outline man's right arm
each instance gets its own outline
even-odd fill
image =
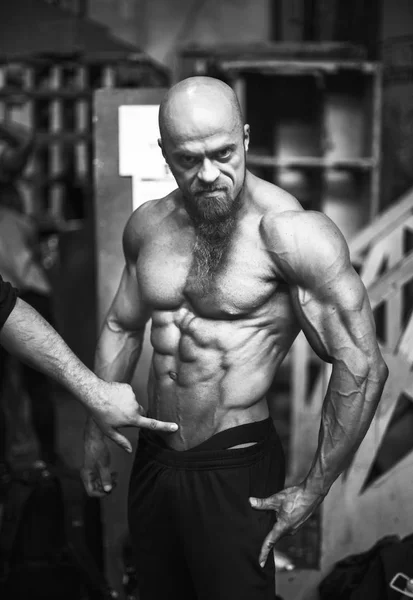
[[[107,314],[105,318],[97,345],[95,357],[95,371],[98,376],[107,381],[130,382],[141,353],[146,325],[151,315],[150,307],[144,301],[137,278],[136,267],[139,253],[142,242],[142,234],[150,225],[150,209],[147,203],[134,212],[126,225],[123,235],[123,249],[125,260],[125,264],[118,289]]]
[[[140,244],[140,229],[145,219],[145,207],[140,207],[130,218],[125,228],[123,236],[123,248],[125,259],[125,264],[118,289],[104,321],[98,342],[95,357],[95,371],[98,376],[108,381],[129,382],[132,377],[142,349],[145,327],[150,317],[150,310],[143,300],[140,291],[136,271],[136,265],[138,257]]]
[[[130,382],[132,376],[141,353],[146,323],[148,319],[148,315],[140,299],[139,291],[133,266],[126,264],[117,293],[104,322],[97,345],[95,357],[95,371],[98,376],[108,381]]]
[[[105,319],[97,345],[95,360],[95,372],[102,379],[107,381],[130,382],[141,354],[146,324],[150,317],[150,309],[143,300],[137,277],[136,270],[140,238],[138,228],[144,221],[145,207],[141,207],[131,217],[125,229],[123,240],[125,265],[119,287]],[[112,490],[112,480],[109,469],[109,454],[102,433],[93,420],[89,417],[85,431],[85,460],[82,476],[88,495],[101,496]],[[140,427],[171,432],[177,431],[177,425],[173,423],[166,423],[144,417],[144,409],[140,406],[141,418]]]

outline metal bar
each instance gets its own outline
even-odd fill
[[[103,68],[102,79],[102,87],[107,87],[111,88],[116,86],[116,72],[113,66],[106,66]]]
[[[282,20],[282,0],[272,0],[270,4],[270,40],[278,42],[282,40],[283,33]]]
[[[87,178],[88,170],[88,145],[86,141],[79,141],[78,137],[78,141],[75,145],[74,151],[75,153],[75,169],[77,177],[84,179]],[[89,126],[89,103],[86,101],[79,98],[76,103],[76,135],[78,136],[88,132]],[[88,82],[88,70],[83,66],[79,68],[77,76],[77,86],[79,91],[87,88]]]
[[[376,217],[380,209],[380,173],[381,155],[382,107],[382,71],[381,69],[376,72],[373,85],[372,129],[372,158],[376,165],[372,172],[371,185],[371,200],[369,209],[369,216],[370,220]]]
[[[77,97],[79,94],[75,89],[65,88],[67,89],[41,89],[23,90],[20,94],[23,96],[27,96],[27,98],[44,99],[54,98],[69,99]],[[15,88],[9,87],[3,87],[0,91],[0,98],[7,97],[16,92]],[[79,95],[83,95],[85,97],[90,97],[92,94],[92,90],[85,90]]]
[[[309,168],[316,168],[347,169],[368,170],[373,168],[377,163],[372,159],[331,159],[320,157],[307,156],[299,157],[294,157],[278,158],[273,155],[265,155],[248,153],[247,158],[248,164],[257,166],[268,167]]]
[[[0,93],[0,121],[1,121],[5,120],[6,116],[6,104],[4,100],[1,99],[6,97],[6,95],[4,95],[4,96]],[[4,90],[5,88],[6,79],[5,74],[5,69],[2,67],[0,67],[0,92]]]
[[[36,212],[38,202],[35,193],[34,185],[27,184],[29,185],[24,186],[25,194],[25,207],[28,213],[32,214]],[[33,67],[29,66],[24,68],[24,91],[29,92],[33,89],[35,82],[35,76]],[[35,126],[34,119],[35,121],[34,110],[35,108],[33,99],[29,97],[26,104],[28,126],[32,132],[35,132]],[[36,173],[38,166],[38,158],[35,152],[33,152],[24,171],[24,176],[32,176]],[[20,181],[22,181],[22,177],[19,177]]]
[[[50,66],[71,62],[73,64],[110,64],[122,62],[142,62],[143,64],[156,65],[162,71],[167,72],[167,69],[143,52],[113,51],[106,52],[90,52],[86,55],[82,55],[74,54],[69,56],[65,55],[61,55],[57,53],[49,57],[39,56],[24,53],[20,54],[17,53],[13,55],[13,62],[22,62],[33,65]],[[9,55],[4,55],[0,54],[0,63],[9,64],[11,59]]]
[[[314,72],[323,71],[333,73],[343,70],[356,70],[369,73],[373,72],[379,68],[379,64],[372,62],[349,60],[285,60],[269,58],[261,59],[230,59],[218,60],[218,64],[221,69],[225,71],[247,70],[248,71],[256,70],[263,71],[270,71],[274,70],[281,71],[285,74],[291,73],[292,75],[296,75],[297,71]]]
[[[247,112],[246,89],[246,85],[245,80],[242,76],[238,76],[231,82],[234,90],[238,99],[239,105],[240,103],[241,112],[245,120],[247,121]]]
[[[373,284],[371,286],[368,291],[371,305],[373,310],[382,302],[387,301],[396,294],[400,293],[400,289],[409,281],[413,278],[413,252],[406,256],[394,267],[387,272]]]
[[[51,114],[50,127],[52,134],[59,134],[64,130],[63,113],[63,107],[61,99],[53,99],[50,104],[50,108]],[[55,183],[50,186],[49,211],[56,218],[61,218],[63,205],[63,189],[62,184]],[[61,143],[51,143],[50,152],[50,159],[49,171],[51,175],[58,177],[63,173],[63,149]],[[50,88],[55,90],[60,89],[63,85],[63,73],[61,65],[52,67],[50,79]]]

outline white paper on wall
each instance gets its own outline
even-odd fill
[[[177,187],[176,183],[165,162],[158,144],[159,133],[158,120],[159,105],[125,105],[119,107],[119,175],[132,177],[133,210],[148,200],[165,196]]]

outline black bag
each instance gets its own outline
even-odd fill
[[[349,556],[337,562],[330,573],[319,583],[319,600],[398,600],[406,596],[390,588],[390,583],[395,575],[400,572],[405,574],[409,579],[413,577],[413,534],[401,539],[396,535],[389,535],[382,538],[369,549],[362,553]]]
[[[11,475],[8,485],[3,485],[3,515],[0,531],[0,599],[5,600],[57,600],[108,600],[118,597],[107,585],[98,562],[87,544],[85,530],[87,496],[77,472],[63,467],[54,467],[39,463],[33,468]]]

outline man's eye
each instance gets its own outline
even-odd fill
[[[187,166],[195,165],[197,160],[197,158],[193,156],[189,155],[182,155],[181,158],[182,165],[183,164]]]
[[[221,150],[220,150],[216,153],[216,157],[219,159],[224,159],[229,158],[232,152],[231,148],[225,148]]]

